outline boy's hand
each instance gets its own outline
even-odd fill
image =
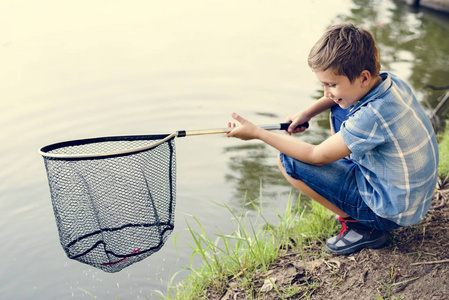
[[[305,131],[308,128],[304,127],[301,127],[297,128],[298,125],[303,124],[310,121],[311,118],[309,116],[308,117],[304,111],[301,111],[297,113],[289,116],[285,119],[285,122],[290,123],[291,123],[286,133],[290,135],[296,133]]]
[[[228,137],[235,137],[240,139],[245,140],[257,139],[259,133],[262,129],[249,121],[245,119],[236,113],[232,113],[232,117],[236,120],[241,124],[239,127],[235,127],[235,123],[231,124],[231,122],[228,122],[228,127],[232,127],[235,128],[225,135]]]

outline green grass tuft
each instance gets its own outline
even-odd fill
[[[449,122],[447,122],[445,130],[443,134],[440,138],[439,147],[439,174],[440,176],[444,176],[449,174]]]
[[[281,249],[295,248],[300,249],[309,244],[313,240],[326,238],[336,231],[337,226],[334,215],[320,205],[313,202],[307,205],[299,203],[299,197],[297,203],[294,207],[290,197],[285,211],[279,215],[279,223],[275,226],[267,225],[266,221],[261,213],[261,209],[257,209],[259,215],[255,221],[251,221],[246,213],[238,215],[226,205],[219,205],[231,215],[237,229],[230,234],[217,233],[214,240],[206,235],[203,227],[197,218],[193,217],[193,224],[187,223],[187,227],[192,238],[193,242],[190,246],[192,250],[191,265],[188,269],[191,273],[183,282],[174,286],[170,284],[165,294],[157,290],[158,295],[164,299],[208,299],[208,293],[220,294],[224,292],[230,280],[249,295],[258,294],[253,278],[256,272],[268,272],[270,266],[279,256]],[[193,268],[193,261],[194,257],[200,258],[201,262],[200,268]]]

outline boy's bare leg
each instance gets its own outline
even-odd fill
[[[335,133],[335,131],[333,127],[332,120],[332,113],[330,113],[329,118],[330,127],[331,135],[334,135]]]
[[[350,217],[336,206],[332,203],[309,187],[303,182],[299,180],[293,178],[288,175],[285,171],[278,156],[278,164],[279,168],[286,179],[297,189],[302,193],[308,196],[326,208],[338,215],[344,218]]]

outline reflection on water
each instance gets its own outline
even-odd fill
[[[246,193],[247,197],[259,205],[260,187],[267,187],[277,185],[287,186],[287,182],[283,178],[274,162],[272,153],[265,144],[246,144],[242,146],[230,147],[225,148],[225,152],[231,153],[229,167],[233,172],[226,174],[226,180],[233,182],[236,187],[234,199],[242,199],[242,195]],[[270,190],[262,196],[269,198],[276,194]]]

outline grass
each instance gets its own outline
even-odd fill
[[[237,229],[230,234],[218,233],[214,239],[207,236],[201,223],[194,216],[192,224],[187,221],[187,227],[194,242],[190,246],[192,250],[191,265],[188,269],[191,273],[183,283],[174,286],[170,285],[167,290],[166,294],[156,291],[162,299],[208,299],[211,293],[221,295],[228,287],[229,282],[244,291],[246,295],[254,295],[255,299],[260,291],[255,286],[254,274],[266,274],[265,281],[270,279],[267,273],[270,266],[279,256],[281,250],[295,247],[300,252],[310,241],[326,238],[336,231],[336,223],[333,215],[320,205],[313,202],[309,204],[300,204],[299,198],[295,206],[290,198],[284,212],[279,214],[279,221],[276,226],[268,225],[261,212],[261,208],[253,205],[259,212],[256,221],[251,221],[247,214],[237,214],[226,205],[219,205],[230,214]],[[193,267],[194,256],[200,259],[202,263],[198,269]],[[277,290],[275,282],[271,282],[273,289],[277,291],[281,299],[286,296]],[[296,289],[292,287],[290,293],[295,293]]]
[[[439,151],[440,155],[439,166],[439,175],[442,176],[449,174],[449,121],[448,123],[447,121],[445,130],[441,137],[439,139]]]

